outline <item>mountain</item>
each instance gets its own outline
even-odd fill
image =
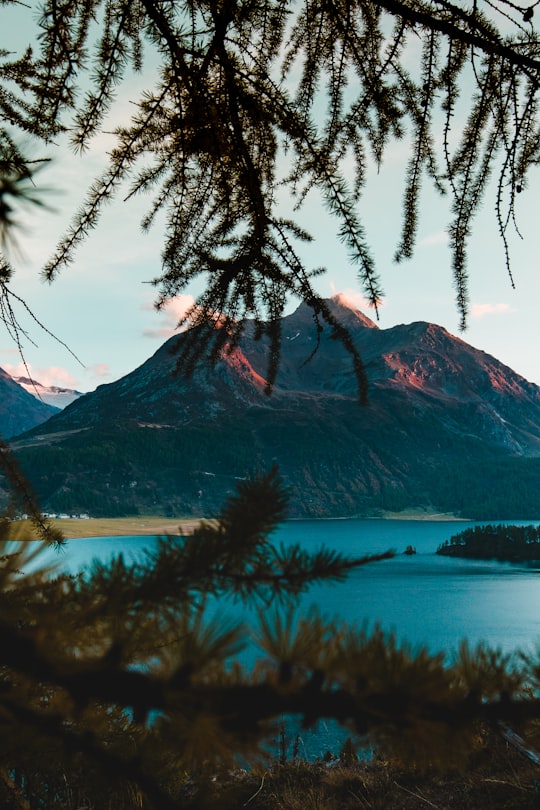
[[[360,407],[351,357],[325,324],[321,332],[305,304],[281,321],[282,358],[273,395],[264,394],[269,341],[257,338],[251,323],[237,348],[224,353],[215,367],[199,366],[190,379],[174,373],[177,354],[187,336],[175,335],[134,372],[77,399],[60,413],[16,441],[13,445],[45,508],[101,514],[153,513],[213,515],[238,479],[277,463],[290,492],[290,516],[337,516],[368,515],[415,506],[443,512],[452,511],[468,517],[540,517],[540,389],[493,358],[433,324],[419,322],[383,330],[338,296],[327,303],[348,330],[365,363],[369,382],[369,403]]]
[[[0,368],[0,435],[4,438],[10,438],[39,424],[44,422],[56,413],[59,409],[38,400],[32,396],[11,378],[9,374]]]
[[[64,408],[80,397],[82,393],[74,389],[55,386],[47,386],[35,380],[22,376],[13,378],[17,383],[29,393],[39,400],[60,409]]]

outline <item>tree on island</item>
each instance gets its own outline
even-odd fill
[[[540,560],[540,526],[534,525],[488,524],[480,526],[471,527],[450,537],[449,540],[439,546],[437,553],[444,556],[466,557],[476,559],[495,559],[501,561],[515,562]]]
[[[50,0],[41,8],[40,37],[23,55],[0,54],[0,226],[5,239],[12,234],[19,202],[40,202],[37,167],[19,147],[21,132],[49,145],[66,136],[83,152],[106,126],[106,115],[130,68],[143,69],[146,47],[159,62],[154,82],[137,103],[133,117],[120,126],[108,169],[97,180],[43,274],[51,281],[68,264],[114,194],[153,193],[144,228],[163,210],[168,221],[162,273],[156,282],[160,304],[203,273],[207,286],[189,317],[195,328],[178,364],[188,372],[196,362],[211,362],[238,339],[244,316],[255,316],[260,333],[273,339],[267,377],[270,391],[279,362],[279,319],[291,294],[311,304],[318,327],[325,320],[349,349],[362,398],[367,395],[363,364],[346,331],[334,320],[312,285],[318,270],[304,266],[297,245],[311,237],[292,219],[280,215],[277,192],[285,188],[299,206],[311,190],[319,191],[355,264],[369,300],[376,307],[382,291],[361,223],[361,195],[370,163],[381,164],[391,141],[411,131],[410,160],[403,196],[404,223],[395,258],[408,259],[414,251],[421,183],[426,176],[451,198],[450,239],[458,308],[465,323],[467,312],[467,244],[472,222],[492,176],[496,179],[493,206],[509,271],[508,230],[515,225],[516,201],[538,159],[537,87],[540,56],[532,8],[504,2],[459,4],[413,0],[370,2],[168,2],[153,0]],[[455,666],[423,651],[412,652],[377,630],[372,635],[316,616],[294,617],[285,608],[314,581],[337,579],[368,560],[347,560],[325,549],[314,555],[274,546],[269,535],[283,516],[284,495],[274,472],[242,487],[217,521],[206,523],[192,537],[166,540],[140,563],[128,564],[120,557],[79,577],[51,576],[26,538],[13,545],[13,510],[22,502],[45,546],[62,542],[41,515],[5,444],[0,449],[15,501],[2,524],[0,644],[0,794],[5,807],[65,807],[67,791],[97,807],[115,790],[119,807],[201,807],[205,771],[242,754],[249,759],[271,732],[267,724],[287,714],[299,714],[306,725],[330,717],[389,750],[434,763],[467,759],[479,722],[534,720],[540,710],[535,691],[538,661],[514,662],[496,651],[463,649]],[[259,635],[263,658],[253,670],[244,670],[237,659],[244,632],[207,616],[205,599],[227,595],[262,604]],[[16,294],[8,286],[14,270],[4,257],[0,267],[0,316],[17,342]],[[186,773],[199,775],[199,793],[190,798]],[[465,126],[453,127],[454,116],[467,109]]]

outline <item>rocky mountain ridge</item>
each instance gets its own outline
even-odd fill
[[[13,380],[38,400],[50,405],[61,410],[80,397],[82,393],[74,389],[58,386],[47,386],[38,381],[23,376],[13,377]]]
[[[326,303],[347,328],[364,361],[369,382],[369,403],[360,407],[351,357],[323,323],[322,332],[305,304],[281,321],[282,357],[272,396],[264,394],[269,339],[257,339],[251,324],[237,347],[223,355],[215,367],[198,366],[190,379],[174,373],[184,334],[174,336],[134,372],[81,398],[14,444],[44,504],[63,511],[76,510],[114,514],[153,511],[165,514],[213,514],[239,478],[277,463],[291,494],[290,516],[336,516],[377,514],[382,510],[417,506],[474,517],[487,510],[489,518],[540,513],[536,494],[540,480],[540,389],[494,359],[435,325],[421,322],[383,329],[338,297]]]

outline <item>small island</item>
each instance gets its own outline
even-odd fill
[[[540,525],[530,525],[522,526],[498,524],[488,524],[469,528],[456,534],[439,546],[436,553],[442,555],[475,559],[493,559],[506,562],[540,561]]]

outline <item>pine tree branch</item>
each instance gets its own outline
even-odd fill
[[[22,473],[16,460],[8,444],[0,436],[0,467],[4,472],[10,486],[12,497],[18,500],[23,506],[25,511],[30,515],[30,519],[40,539],[45,543],[60,548],[65,541],[61,531],[53,526],[49,520],[42,515],[35,495],[28,481]]]
[[[451,40],[465,43],[489,55],[501,57],[510,64],[522,70],[537,87],[540,68],[540,61],[521,52],[515,44],[507,44],[498,37],[491,36],[474,15],[451,3],[443,3],[449,13],[449,18],[438,17],[422,3],[410,3],[403,0],[376,0],[377,5],[383,8],[393,15],[401,18],[413,24],[418,24],[428,30],[439,31]],[[451,18],[460,19],[464,26],[457,25]],[[480,33],[475,32],[476,27],[480,29]]]
[[[39,682],[44,682],[66,690],[80,709],[93,701],[118,706],[132,711],[136,717],[146,718],[150,712],[180,713],[193,721],[200,713],[216,717],[225,731],[239,736],[263,734],[265,722],[283,714],[300,715],[307,727],[322,719],[333,719],[344,725],[351,725],[358,734],[375,734],[383,728],[392,727],[398,735],[413,723],[429,722],[440,725],[440,729],[465,730],[476,722],[520,724],[540,717],[540,698],[514,698],[503,695],[497,700],[483,700],[452,688],[447,676],[441,671],[442,684],[446,681],[446,693],[443,699],[434,699],[428,694],[413,694],[405,684],[400,688],[390,687],[372,690],[368,682],[356,691],[339,685],[339,679],[320,677],[305,677],[282,684],[271,679],[257,683],[237,683],[223,685],[196,680],[181,669],[170,679],[160,679],[147,674],[108,666],[90,668],[85,664],[62,668],[49,661],[30,638],[0,623],[0,664]],[[60,718],[54,722],[57,726],[64,721]]]

